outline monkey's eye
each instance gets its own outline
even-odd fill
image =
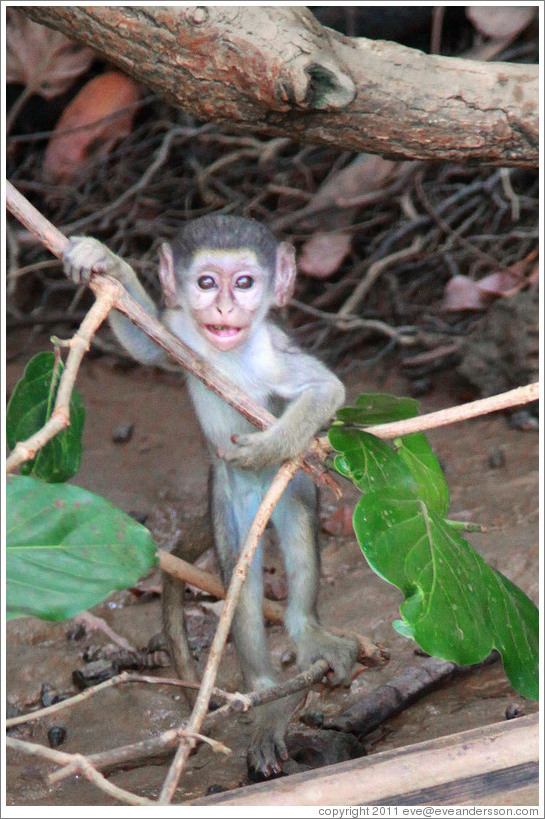
[[[248,275],[245,275],[238,277],[235,283],[235,286],[240,289],[248,289],[252,287],[254,283],[254,279]]]
[[[213,277],[209,275],[204,275],[199,277],[197,282],[200,289],[203,290],[208,290],[213,289],[216,285],[215,281]]]

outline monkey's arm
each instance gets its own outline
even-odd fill
[[[306,450],[311,444],[316,433],[326,425],[345,399],[345,389],[339,379],[318,360],[303,352],[276,327],[271,327],[271,339],[274,352],[271,363],[271,382],[274,394],[287,402],[284,412],[272,426],[261,432],[238,436],[230,448],[221,453],[222,457],[233,466],[244,469],[257,470],[276,465]]]
[[[88,237],[71,237],[63,254],[63,263],[66,275],[77,284],[88,284],[92,273],[110,275],[120,281],[131,295],[154,317],[158,316],[156,305],[143,288],[131,266],[96,239]],[[134,358],[142,363],[163,366],[168,365],[168,358],[162,349],[132,324],[128,318],[114,309],[109,316],[110,325],[121,344]]]

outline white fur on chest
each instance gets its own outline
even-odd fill
[[[243,349],[225,353],[215,350],[188,322],[184,314],[177,311],[169,311],[167,325],[177,336],[205,358],[210,364],[262,406],[269,408],[272,394],[271,385],[278,381],[277,365],[268,325],[264,323],[249,340]],[[232,434],[245,434],[256,429],[221,398],[206,388],[202,382],[193,376],[188,376],[188,387],[200,423],[204,433],[214,447],[224,447],[228,445]]]

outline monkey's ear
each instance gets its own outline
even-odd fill
[[[159,257],[160,261],[159,276],[165,303],[168,308],[174,308],[179,306],[177,293],[173,253],[170,243],[164,242],[159,249]]]
[[[295,248],[290,243],[282,242],[278,247],[276,259],[276,267],[274,281],[274,302],[275,306],[282,307],[286,305],[290,300],[293,294],[296,274]]]

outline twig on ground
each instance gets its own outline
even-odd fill
[[[129,652],[136,653],[137,649],[122,635],[117,632],[102,618],[89,611],[85,611],[78,614],[73,618],[75,622],[84,626],[88,632],[99,631],[105,634],[109,640],[123,649]]]
[[[284,682],[263,690],[233,695],[233,701],[206,715],[203,721],[202,730],[210,730],[218,723],[235,714],[246,711],[249,703],[253,708],[271,701],[300,692],[321,681],[329,667],[325,660],[318,660],[309,668]],[[178,742],[178,734],[173,730],[162,733],[160,736],[151,736],[145,740],[94,754],[89,756],[90,761],[96,769],[108,773],[121,768],[126,769],[150,764],[150,760],[162,760],[172,756]]]
[[[100,773],[95,769],[86,757],[79,754],[69,754],[34,743],[21,740],[11,737],[6,737],[6,743],[7,747],[17,751],[41,757],[64,766],[60,772],[66,776],[80,774],[94,784],[104,792],[125,804],[140,805],[155,805],[155,802],[144,797],[140,797],[133,793],[119,787],[110,782]]]
[[[225,744],[199,733],[189,731],[183,728],[179,728],[166,732],[167,735],[173,735],[174,742],[182,737],[189,737],[193,740],[201,742],[210,746],[214,752],[220,752],[226,755],[230,755],[233,751]],[[67,764],[62,769],[52,773],[48,777],[48,785],[54,785],[78,772],[71,764]],[[88,757],[81,757],[88,763],[92,770],[97,770],[91,763]]]
[[[452,662],[433,657],[427,657],[420,664],[406,668],[388,682],[365,694],[362,699],[340,714],[325,721],[324,728],[348,732],[363,736],[371,732],[387,719],[402,711],[421,697],[455,675],[468,672],[496,661],[499,657],[498,652],[494,652],[483,661],[471,666],[460,666]]]
[[[103,682],[86,689],[78,694],[33,712],[18,715],[12,718],[6,719],[6,728],[10,728],[18,725],[37,720],[85,701],[86,700],[107,688],[114,687],[127,680],[130,676],[128,672],[124,672]]]
[[[53,714],[81,703],[105,689],[131,683],[138,683],[175,686],[177,687],[198,689],[200,684],[178,678],[153,676],[123,671],[118,675],[98,684],[92,686],[79,693],[41,709],[6,719],[6,728],[11,728],[16,726],[48,717]],[[229,703],[234,702],[241,703],[244,711],[253,704],[247,695],[239,692],[231,693],[215,687],[212,690],[212,695],[225,700]]]
[[[501,168],[501,179],[504,192],[511,204],[511,218],[513,222],[518,222],[520,219],[520,202],[519,198],[515,192],[511,183],[511,176],[510,169],[506,168]]]
[[[457,232],[439,212],[439,209],[434,208],[424,192],[421,175],[417,175],[415,182],[415,188],[421,203],[429,215],[444,232],[455,241],[461,244],[475,256],[480,257],[485,263],[493,265],[496,270],[504,270],[503,266],[495,257],[476,246]]]

